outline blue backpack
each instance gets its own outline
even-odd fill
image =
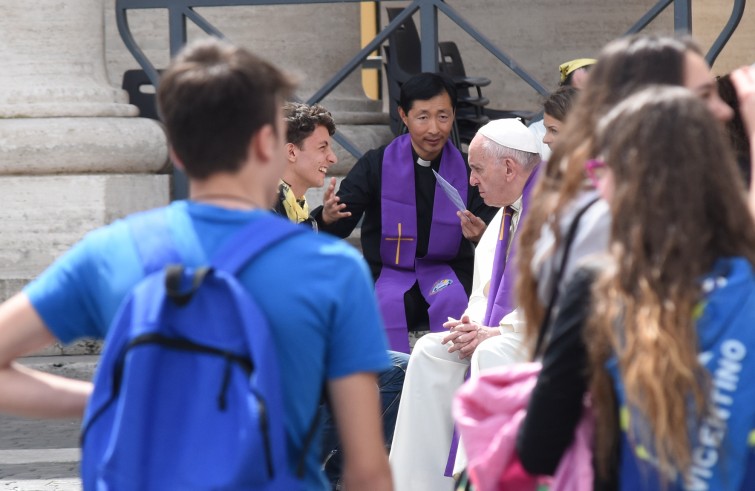
[[[84,490],[242,490],[303,490],[304,461],[319,416],[315,414],[295,477],[289,469],[286,450],[285,419],[278,361],[268,321],[235,275],[270,246],[306,230],[272,215],[259,219],[236,234],[218,252],[207,267],[193,268],[183,267],[170,237],[165,208],[132,216],[126,220],[138,247],[147,275],[124,300],[113,321],[95,379],[95,387],[84,418],[82,438],[82,477]]]

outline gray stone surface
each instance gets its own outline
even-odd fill
[[[631,2],[620,0],[570,0],[559,2],[548,0],[451,0],[447,2],[480,32],[550,90],[556,89],[559,74],[558,65],[570,59],[595,56],[606,42],[621,35],[652,6],[656,4],[656,0],[638,0]],[[508,68],[444,15],[439,14],[439,40],[456,42],[463,58],[467,74],[490,78],[492,82],[482,93],[491,100],[490,108],[539,110],[541,98],[530,86],[520,79]],[[673,19],[668,10],[656,19],[650,27],[651,31],[673,32]]]
[[[102,341],[85,339],[68,345],[63,345],[59,343],[55,343],[42,350],[31,355],[33,357],[63,356],[64,355],[76,356],[95,355],[100,355],[103,345]]]
[[[0,489],[11,491],[78,491],[82,490],[79,478],[56,478],[54,479],[4,479],[0,480]]]
[[[155,121],[143,118],[85,117],[67,117],[63,118],[21,118],[0,120],[0,175],[113,174],[130,173],[153,174],[165,167],[168,155],[164,133],[161,126]]]
[[[155,174],[163,168],[167,159],[166,141],[161,127],[153,121],[136,118],[137,108],[126,103],[126,94],[109,83],[105,68],[103,1],[98,0],[40,0],[33,2],[4,2],[0,26],[0,56],[3,60],[3,69],[0,73],[0,193],[3,197],[3,233],[0,237],[0,294],[7,298],[89,231],[133,211],[168,203],[168,177]]]
[[[124,93],[108,84],[104,67],[102,0],[38,0],[31,5],[27,2],[3,2],[3,14],[0,18],[0,56],[3,60],[3,69],[0,73],[0,116],[7,117],[134,116],[137,109],[127,104]]]
[[[4,198],[3,221],[3,232],[0,241],[0,292],[13,293],[12,289],[38,274],[56,258],[93,228],[103,225],[132,212],[165,204],[168,200],[168,176],[137,174],[131,175],[115,174],[109,175],[95,174],[88,175],[32,176],[0,176],[0,194]]]

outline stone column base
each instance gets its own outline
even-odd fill
[[[0,293],[11,294],[18,290],[19,282],[27,281],[36,276],[89,231],[133,212],[167,204],[169,200],[169,175],[131,175],[113,174],[102,175],[0,176],[0,194],[3,198],[3,209],[2,234],[0,238]]]
[[[23,286],[40,273],[88,232],[133,212],[164,205],[169,202],[169,175],[108,174],[98,175],[0,176],[0,194],[3,198],[3,232],[0,236],[0,302],[21,290]],[[45,354],[90,354],[98,352],[100,344],[86,341],[64,348],[59,346],[46,350]]]

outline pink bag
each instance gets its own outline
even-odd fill
[[[553,478],[529,475],[522,467],[515,450],[517,432],[526,413],[527,406],[541,369],[541,364],[533,362],[506,366],[484,371],[479,376],[468,381],[457,392],[453,405],[453,412],[468,458],[467,470],[470,479],[478,491],[535,491],[539,484],[550,484],[550,491],[591,491],[593,487],[592,444],[594,421],[590,406],[586,406],[575,434],[574,442],[564,455]]]

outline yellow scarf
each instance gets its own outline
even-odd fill
[[[288,184],[281,180],[279,186],[280,195],[284,198],[282,202],[288,218],[295,223],[300,223],[309,219],[309,207],[304,196],[301,200],[297,200],[293,192]]]

